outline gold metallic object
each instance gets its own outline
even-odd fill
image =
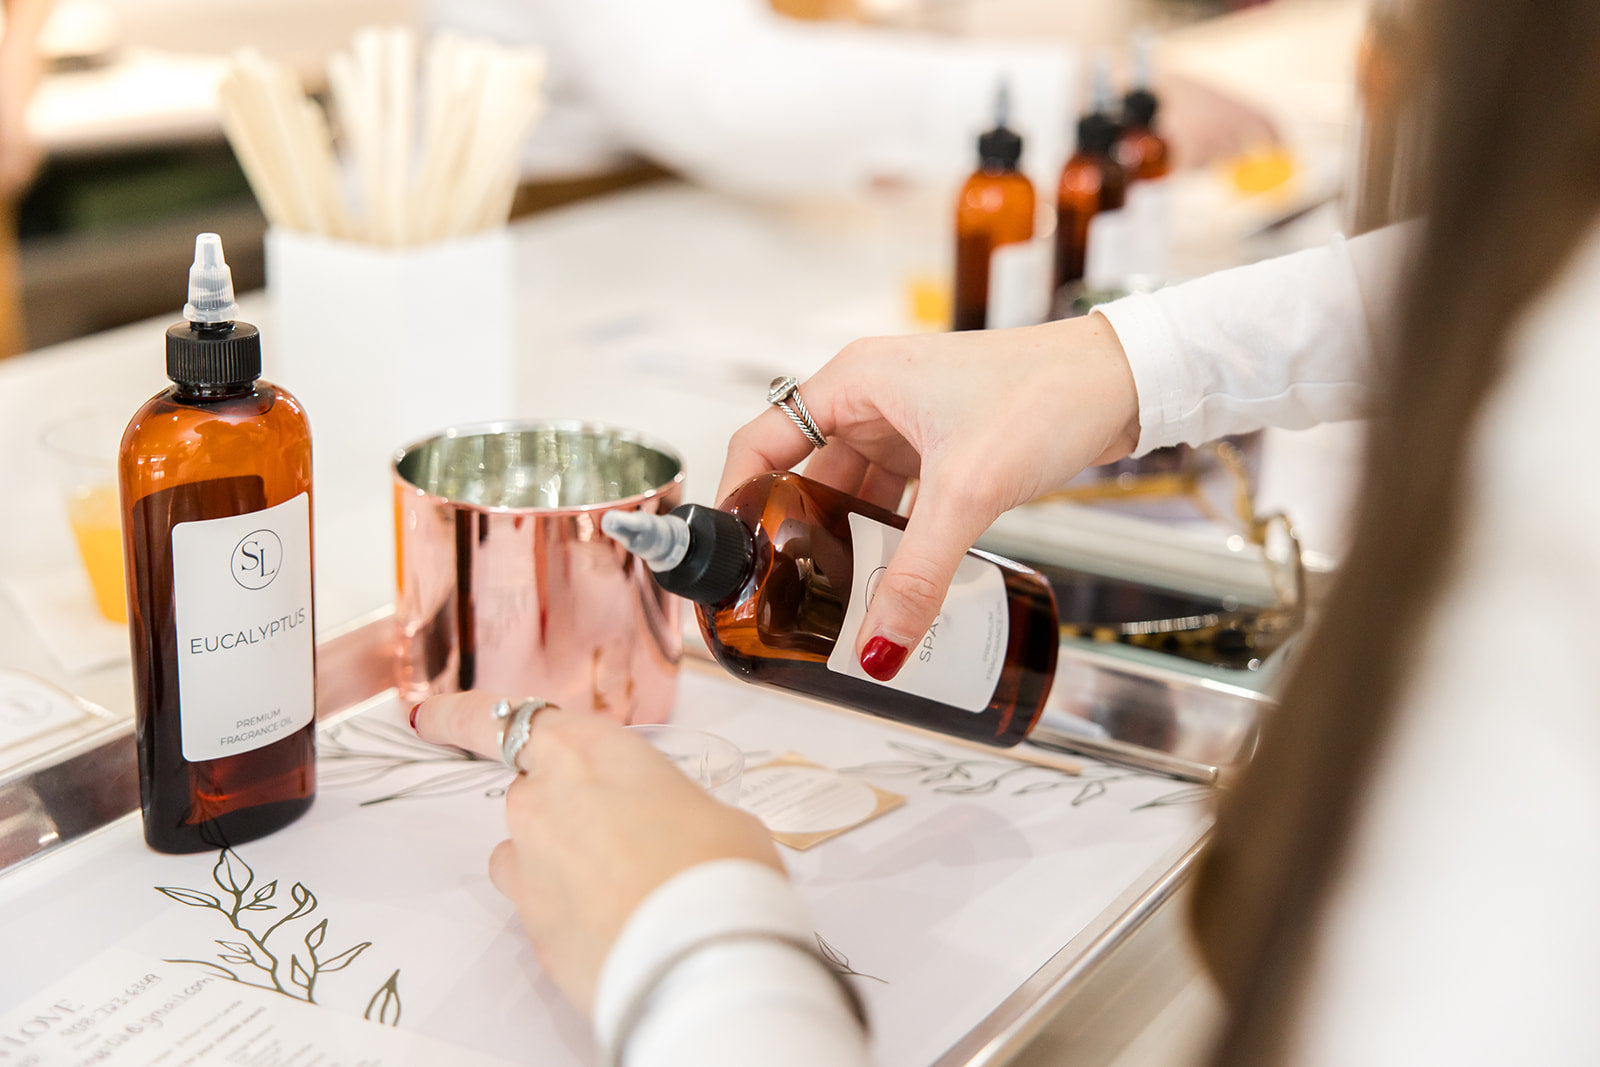
[[[1276,601],[1269,609],[1221,610],[1194,615],[1111,624],[1062,624],[1064,636],[1138,645],[1204,661],[1219,643],[1273,646],[1303,626],[1306,603],[1306,573],[1300,544],[1289,517],[1282,512],[1259,515],[1243,455],[1235,444],[1223,439],[1187,453],[1176,471],[1145,474],[1128,474],[1046,495],[1041,501],[1090,503],[1176,498],[1188,501],[1205,519],[1237,527],[1246,541],[1260,549]],[[1209,456],[1228,477],[1232,516],[1207,495],[1202,484]]]

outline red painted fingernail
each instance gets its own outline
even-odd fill
[[[409,725],[415,732],[417,723],[417,714],[421,705],[420,702],[412,706],[409,715]]]
[[[893,642],[882,636],[874,636],[867,644],[862,652],[860,662],[863,670],[878,681],[886,682],[894,678],[906,660],[909,651],[907,647]]]

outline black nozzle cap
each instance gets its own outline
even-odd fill
[[[1120,133],[1119,126],[1108,117],[1098,112],[1093,112],[1083,116],[1077,124],[1077,151],[1086,154],[1108,154]]]
[[[1012,170],[1016,169],[1023,150],[1023,141],[1020,135],[1007,127],[1001,125],[981,135],[978,140],[978,151],[981,167]]]
[[[260,339],[257,327],[240,321],[220,327],[209,324],[197,325],[184,322],[171,326],[166,333],[166,373],[171,380],[180,384],[202,386],[223,386],[247,384],[259,378],[262,370]]]
[[[1126,123],[1131,126],[1150,127],[1157,112],[1159,104],[1157,97],[1147,89],[1135,89],[1125,95],[1123,104]]]
[[[687,504],[674,509],[670,514],[681,519],[690,527],[690,541],[687,553],[678,566],[653,575],[662,589],[696,602],[714,605],[729,599],[744,586],[754,555],[754,538],[749,528],[732,514],[699,504]]]

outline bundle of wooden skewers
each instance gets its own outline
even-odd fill
[[[334,123],[287,68],[249,50],[237,54],[219,89],[225,131],[271,226],[394,247],[447,240],[504,224],[515,194],[522,143],[542,107],[543,55],[535,50],[507,48],[450,34],[438,34],[423,51],[413,31],[399,27],[363,29],[354,39],[351,50],[331,57],[327,69]]]

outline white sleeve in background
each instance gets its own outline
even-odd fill
[[[629,1067],[819,1067],[863,1067],[870,1062],[865,1039],[837,984],[813,955],[777,941],[752,939],[720,942],[697,950],[671,969],[647,1000],[645,1012],[633,1030],[621,1060]],[[744,860],[720,860],[695,866],[662,884],[635,910],[608,955],[595,993],[594,1024],[602,1049],[613,1050],[625,1014],[657,967],[687,947],[728,932],[760,931],[810,944],[814,938],[813,926],[803,901],[786,878],[764,865]]]
[[[778,16],[761,0],[544,0],[542,7],[552,35],[550,45],[613,126],[634,149],[709,185],[758,196],[857,192],[879,177],[923,182],[957,180],[974,165],[974,137],[991,123],[997,85],[1003,77],[1011,87],[1013,125],[1028,139],[1022,166],[1058,167],[1062,157],[1076,95],[1073,58],[1062,48],[953,42],[906,32],[804,22]]]
[[[1139,397],[1141,435],[1136,454],[1179,443],[1196,444],[1269,426],[1294,429],[1370,415],[1376,375],[1375,342],[1393,329],[1399,272],[1413,225],[1406,224],[1260,263],[1224,271],[1152,293],[1132,296],[1099,307],[1126,350]]]

